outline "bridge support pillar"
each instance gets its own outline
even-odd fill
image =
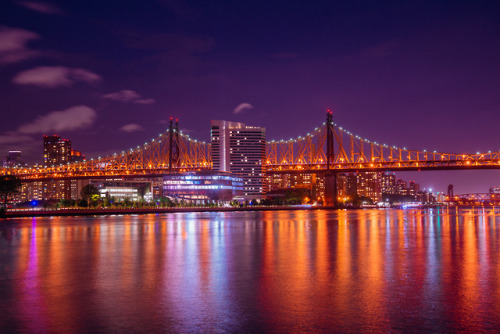
[[[338,198],[337,183],[337,173],[335,172],[330,172],[325,174],[325,198],[324,205],[336,207],[338,206],[337,196]]]

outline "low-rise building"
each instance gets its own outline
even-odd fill
[[[174,174],[164,175],[163,180],[163,196],[177,199],[190,201],[199,204],[203,204],[209,202],[228,202],[236,199],[243,198],[243,179],[230,173],[217,172],[213,171],[209,172],[190,172],[179,174]]]

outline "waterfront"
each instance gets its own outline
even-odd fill
[[[432,208],[423,210],[352,210],[168,213],[163,214],[69,217],[16,218],[0,221],[0,332],[254,332],[335,331],[345,332],[378,331],[448,332],[459,331],[476,332],[499,330],[500,324],[500,210],[491,208],[459,209]]]

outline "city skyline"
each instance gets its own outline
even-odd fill
[[[267,139],[294,138],[307,132],[323,119],[325,109],[333,107],[335,122],[368,139],[402,147],[461,153],[472,153],[499,149],[500,135],[495,126],[500,122],[498,93],[499,70],[498,4],[491,2],[476,4],[463,2],[424,4],[410,2],[355,5],[322,3],[302,5],[277,2],[264,4],[244,3],[224,5],[177,1],[127,4],[90,2],[75,5],[62,2],[8,1],[1,4],[0,67],[2,92],[0,106],[6,119],[0,127],[0,148],[5,156],[10,149],[20,149],[28,160],[36,160],[41,154],[41,135],[55,133],[68,138],[89,158],[134,147],[164,131],[170,114],[179,118],[184,131],[201,140],[209,141],[210,119],[226,119],[268,128]],[[398,178],[413,179],[425,187],[443,192],[451,182],[459,192],[483,192],[499,183],[498,171],[398,173]]]

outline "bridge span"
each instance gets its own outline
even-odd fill
[[[385,171],[469,170],[474,169],[500,169],[500,151],[492,151],[463,154],[409,149],[381,144],[364,138],[349,131],[334,123],[332,111],[328,111],[326,121],[305,135],[289,140],[271,140],[266,143],[266,155],[265,168],[267,174],[284,174],[307,173],[324,174],[348,172]],[[210,143],[197,140],[179,131],[178,123],[171,120],[168,130],[140,146],[105,157],[94,158],[81,162],[55,166],[20,168],[1,168],[0,174],[12,174],[18,176],[24,181],[64,179],[122,177],[126,178],[158,176],[169,173],[206,170],[211,169],[212,164]]]

